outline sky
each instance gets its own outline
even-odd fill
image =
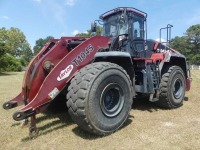
[[[155,39],[159,38],[159,29],[166,26],[167,24],[171,24],[175,27],[172,28],[172,37],[179,36],[183,36],[186,31],[191,25],[200,24],[200,0],[95,0],[28,0],[0,0],[0,28],[5,27],[8,29],[11,27],[15,27],[20,29],[25,35],[27,40],[32,48],[35,44],[35,41],[40,38],[44,38],[48,36],[52,36],[56,38],[59,38],[63,36],[73,36],[80,32],[85,32],[90,28],[91,24],[94,20],[98,19],[101,14],[109,10],[113,9],[117,7],[133,7],[145,12],[148,14],[147,22],[148,26],[148,39]]]

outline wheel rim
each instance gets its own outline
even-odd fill
[[[173,90],[173,94],[176,99],[178,99],[182,96],[183,90],[183,84],[181,80],[180,79],[176,79],[174,83]]]
[[[114,117],[118,115],[121,111],[123,107],[124,103],[124,93],[122,89],[119,85],[115,83],[110,83],[112,84],[107,85],[102,92],[100,102],[101,109],[104,115],[106,115],[108,117]]]

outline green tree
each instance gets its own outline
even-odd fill
[[[186,30],[186,34],[188,38],[188,41],[190,45],[190,47],[194,53],[195,55],[200,53],[200,24],[195,24],[197,25],[193,25]]]
[[[4,55],[6,52],[7,54],[9,50],[7,44],[6,45],[8,37],[7,31],[4,27],[0,29],[0,57]]]
[[[32,56],[32,52],[28,42],[27,41],[25,36],[21,30],[17,28],[11,27],[11,28],[7,30],[5,27],[1,27],[3,28],[0,28],[0,72],[5,71],[20,71],[22,70],[22,66],[25,66]]]
[[[185,35],[180,37],[176,37],[173,39],[172,40],[171,47],[179,51],[187,57],[187,59],[191,61],[191,63],[196,64],[200,64],[200,59],[199,61],[200,55],[200,24],[196,24],[198,25],[193,25],[189,27],[186,31]]]
[[[33,47],[34,53],[35,56],[43,47],[49,40],[55,38],[51,36],[47,36],[47,37],[43,39],[41,38],[37,40],[36,39],[35,46]]]
[[[192,65],[193,64],[200,65],[200,54],[196,54],[198,55],[194,55],[191,60]]]
[[[20,29],[12,27],[8,30],[7,31],[4,27],[0,29],[0,42],[6,44],[3,46],[7,47],[6,50],[7,50],[6,53],[8,53],[15,57],[21,57],[23,55],[25,48],[27,48],[29,45],[24,34],[23,33]]]
[[[33,53],[29,45],[28,44],[25,48],[24,46],[24,53],[23,58],[28,64],[30,62],[33,57]]]
[[[187,57],[191,52],[191,51],[188,41],[188,37],[186,36],[178,37],[177,35],[173,40],[172,38],[171,47],[176,50],[177,50],[181,53]]]
[[[0,57],[1,57],[6,54],[7,51],[8,53],[8,49],[5,43],[1,42],[0,43]]]
[[[15,57],[22,57],[24,55],[24,51],[27,50],[28,47],[31,52],[31,50],[29,44],[26,39],[26,38],[22,31],[20,31],[20,29],[12,27],[8,30],[4,27],[0,29],[0,54],[2,55],[6,53],[7,53]]]
[[[7,53],[8,54],[6,54],[1,57],[0,58],[0,72],[16,71],[22,71],[22,65],[20,61],[21,60],[14,57]]]

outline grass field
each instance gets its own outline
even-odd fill
[[[117,149],[124,149],[128,150],[137,149],[135,150],[144,149],[148,149],[160,150],[164,149],[177,150],[187,149],[186,150],[196,149],[196,150],[200,148],[200,77],[200,71],[192,71],[192,75],[193,79],[191,91],[186,93],[186,101],[184,101],[184,105],[178,109],[170,110],[161,109],[157,107],[152,103],[142,100],[136,100],[133,105],[133,109],[131,111],[130,116],[123,128],[111,135],[103,137],[96,136],[83,131],[72,121],[66,112],[50,112],[37,115],[37,126],[39,130],[39,134],[31,138],[28,133],[28,127],[21,128],[20,122],[17,122],[12,119],[12,114],[19,108],[7,111],[0,107],[0,149],[3,150],[11,149],[16,150],[22,150],[33,149],[42,150],[46,149],[50,150],[69,149],[89,149],[93,150],[110,149],[108,150]],[[0,74],[0,105],[2,106],[3,102],[12,98],[20,92],[24,72],[20,73],[12,73]]]

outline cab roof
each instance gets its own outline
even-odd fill
[[[143,18],[147,18],[147,13],[144,12],[134,8],[130,7],[120,7],[116,8],[106,12],[99,17],[99,18],[103,20],[104,19],[107,17],[116,13],[125,11],[128,12],[132,12],[139,15],[145,17]]]

